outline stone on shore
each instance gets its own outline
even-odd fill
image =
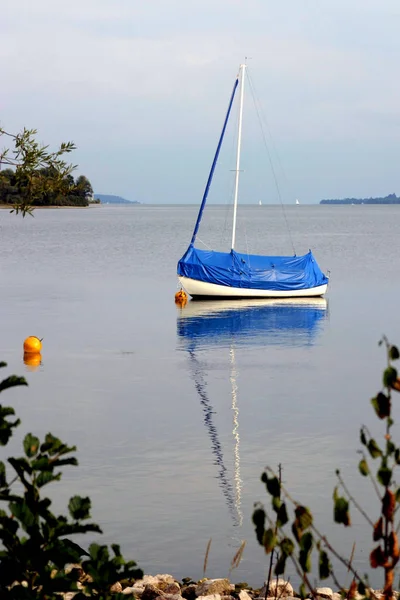
[[[268,598],[285,598],[294,596],[294,591],[292,585],[287,581],[283,579],[279,578],[278,580],[272,578],[269,584],[269,591]],[[265,598],[268,581],[264,581],[264,587],[260,590],[259,597],[261,598]]]
[[[199,598],[206,596],[220,595],[221,596],[226,595],[230,595],[230,592],[234,590],[234,588],[228,579],[212,579],[208,580],[205,580],[196,587],[196,596]],[[220,598],[213,600],[221,600]]]
[[[238,595],[239,596],[239,600],[252,600],[252,598],[248,593],[246,590],[241,590]]]
[[[332,600],[333,596],[333,591],[331,588],[327,587],[321,587],[315,589],[316,594],[321,598],[329,600]]]

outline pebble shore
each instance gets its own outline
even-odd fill
[[[133,582],[123,581],[115,583],[111,588],[111,592],[125,595],[127,599],[148,600],[267,600],[298,600],[298,596],[295,592],[290,582],[282,579],[274,579],[270,582],[268,596],[266,596],[266,581],[261,588],[253,589],[245,583],[232,584],[228,578],[216,579],[205,579],[195,582],[186,577],[180,582],[168,574],[160,574],[155,576],[146,575],[141,579]],[[318,600],[342,600],[343,596],[328,587],[320,587],[315,590]],[[382,590],[369,590],[371,600],[383,600]],[[72,600],[76,592],[64,593],[64,600]],[[82,570],[81,577],[81,583],[87,577]],[[356,594],[353,600],[360,600],[363,596]],[[79,565],[73,565],[73,568],[81,569]],[[395,591],[395,595],[398,600],[400,595]]]

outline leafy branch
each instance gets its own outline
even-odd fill
[[[370,478],[381,504],[380,514],[376,522],[370,518],[361,505],[350,492],[339,471],[335,471],[339,482],[333,491],[334,511],[334,521],[346,527],[351,527],[350,504],[362,515],[371,529],[373,542],[379,542],[370,553],[370,564],[372,568],[383,568],[384,580],[383,592],[385,600],[394,600],[393,585],[394,571],[400,557],[398,529],[394,523],[397,503],[400,503],[400,488],[395,488],[394,471],[400,463],[400,449],[393,441],[391,432],[394,422],[392,416],[392,391],[400,391],[400,379],[393,362],[400,358],[399,350],[383,337],[379,344],[386,346],[387,365],[383,373],[383,387],[371,401],[375,414],[385,425],[382,445],[378,444],[365,426],[361,427],[360,440],[363,448],[358,468],[361,475]],[[271,499],[271,508],[276,514],[275,520],[270,517],[261,504],[256,504],[253,516],[257,540],[268,555],[278,548],[280,554],[274,571],[277,576],[285,573],[287,559],[290,557],[301,580],[300,595],[304,598],[308,591],[315,598],[317,593],[310,582],[309,575],[312,568],[312,557],[315,550],[318,554],[318,565],[319,577],[322,581],[330,576],[346,598],[354,598],[357,592],[367,596],[372,594],[367,579],[359,574],[352,565],[353,553],[349,560],[345,558],[331,545],[326,536],[321,533],[315,525],[311,510],[294,500],[273,470],[267,467],[261,478]],[[346,591],[345,586],[340,584],[332,566],[330,556],[340,561],[352,573],[353,579],[350,588]],[[368,460],[380,462],[374,475]],[[293,518],[289,517],[288,506],[293,510]]]

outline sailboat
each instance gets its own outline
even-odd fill
[[[295,202],[296,205],[299,205],[300,203],[298,199],[296,199]]]
[[[189,247],[178,263],[177,273],[180,284],[192,298],[272,298],[322,296],[327,292],[328,278],[321,270],[311,251],[303,256],[272,256],[252,255],[236,252],[235,245],[241,148],[245,76],[246,64],[241,64],[237,75],[215,154],[205,189]],[[233,215],[231,251],[226,253],[199,249],[194,246],[204,210],[235,96],[238,88],[240,92]]]

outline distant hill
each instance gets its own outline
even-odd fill
[[[102,194],[94,193],[94,198],[98,198],[102,204],[139,204],[139,202],[135,201],[131,201],[119,196],[113,195]]]
[[[400,204],[400,197],[397,197],[395,193],[392,193],[385,197],[369,198],[359,199],[355,198],[333,199],[325,199],[320,201],[320,204],[375,204]]]

